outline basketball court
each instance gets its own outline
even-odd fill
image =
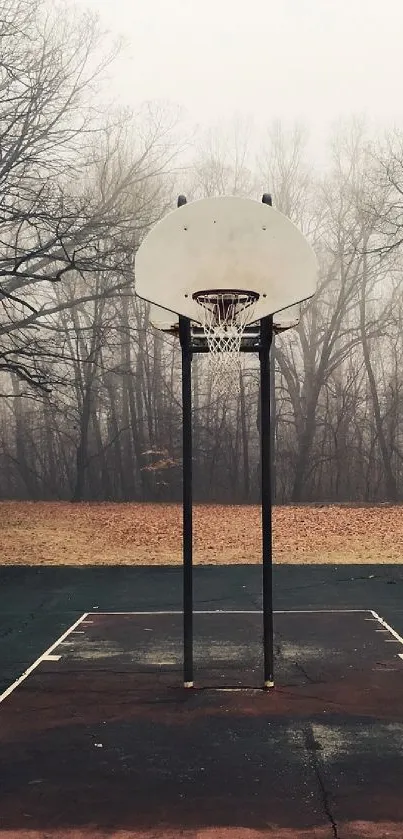
[[[41,633],[48,638],[46,648],[23,667],[20,675],[5,685],[0,700],[0,773],[4,788],[0,817],[0,836],[25,838],[91,839],[213,839],[304,839],[401,839],[403,832],[403,637],[380,607],[387,603],[402,620],[400,598],[385,592],[385,571],[344,578],[347,569],[279,569],[279,587],[273,574],[271,503],[271,350],[275,332],[298,324],[301,303],[315,292],[317,262],[312,250],[300,231],[272,207],[268,193],[261,201],[225,197],[188,203],[180,195],[177,208],[151,230],[136,255],[136,293],[154,305],[152,316],[160,328],[180,337],[182,356],[183,466],[183,580],[174,569],[104,569],[100,576],[77,568],[74,582],[62,589],[69,572],[57,575],[49,589],[46,570],[35,577],[10,573],[3,594],[6,611],[15,596],[27,604],[21,628],[12,613],[9,636],[17,650],[19,634],[31,645],[39,603],[42,609],[48,589],[53,624],[64,625],[61,633],[51,636],[46,617]],[[192,568],[192,355],[207,351],[218,386],[238,385],[240,352],[256,353],[260,366],[262,568]],[[6,666],[10,656],[6,633],[0,641],[0,655]],[[96,577],[104,581],[102,592],[94,603]],[[59,602],[71,619],[55,618]]]
[[[2,694],[0,707],[2,800],[1,835],[35,837],[197,837],[373,837],[402,836],[403,808],[401,793],[403,729],[403,638],[382,616],[370,609],[285,609],[274,612],[275,689],[262,691],[262,611],[255,609],[197,608],[194,614],[194,690],[186,690],[182,683],[182,610],[170,609],[107,612],[95,607],[79,616]]]

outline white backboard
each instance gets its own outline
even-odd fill
[[[150,324],[154,327],[164,332],[176,334],[179,329],[179,315],[162,308],[154,304],[150,304],[150,313],[149,311]]]
[[[273,326],[276,332],[282,332],[295,327],[299,324],[301,312],[300,304],[295,304],[273,315]]]
[[[207,198],[184,205],[170,213],[156,225],[145,238],[137,253],[135,262],[136,292],[140,297],[168,310],[188,317],[195,322],[200,322],[200,310],[192,295],[203,290],[244,290],[257,292],[259,298],[253,310],[253,321],[272,313],[288,308],[312,296],[316,288],[317,262],[313,250],[299,229],[286,217],[268,205],[254,200],[234,197]]]

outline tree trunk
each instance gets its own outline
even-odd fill
[[[366,302],[367,284],[366,259],[364,259],[363,279],[361,286],[360,309],[360,330],[364,361],[369,385],[373,409],[376,430],[383,463],[387,500],[394,501],[398,501],[398,493],[396,481],[392,468],[391,461],[391,452],[389,451],[384,431],[379,400],[378,396],[377,385],[371,361],[370,349],[366,331]]]
[[[79,441],[76,452],[76,476],[75,485],[72,497],[72,502],[82,502],[84,493],[86,472],[88,457],[88,443],[89,427],[91,412],[91,390],[89,386],[85,390],[80,421],[80,432]]]

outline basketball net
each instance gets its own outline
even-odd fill
[[[195,293],[194,298],[200,308],[200,319],[206,339],[209,351],[209,364],[213,388],[217,393],[226,394],[232,391],[236,393],[239,389],[240,371],[241,367],[240,358],[241,344],[246,325],[253,321],[253,312],[259,295],[253,292],[241,291],[207,291]]]

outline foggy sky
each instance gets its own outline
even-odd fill
[[[123,102],[136,105],[144,100],[167,100],[185,108],[190,118],[199,123],[231,118],[235,114],[250,117],[258,124],[264,124],[274,118],[305,121],[319,136],[336,118],[365,113],[376,123],[403,125],[403,99],[401,91],[403,74],[403,0],[271,0],[78,0],[77,4],[99,11],[103,25],[126,38],[126,47],[114,70],[109,92]]]

